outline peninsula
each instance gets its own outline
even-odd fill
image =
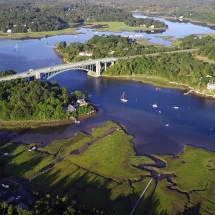
[[[96,113],[96,110],[91,103],[87,101],[88,93],[86,92],[77,91],[68,93],[66,88],[58,85],[56,81],[49,82],[36,80],[34,81],[30,81],[23,79],[18,78],[14,80],[2,82],[0,84],[1,93],[0,106],[0,126],[9,128],[32,127],[37,127],[51,125],[56,125],[69,123],[73,122],[78,123],[80,118],[84,118],[89,117]]]

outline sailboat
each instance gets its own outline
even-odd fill
[[[125,92],[123,92],[123,93],[120,99],[121,99],[122,102],[126,102],[129,101],[124,98],[125,94]]]
[[[17,49],[18,47],[17,42],[16,45],[15,44],[14,49]]]

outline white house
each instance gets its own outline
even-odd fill
[[[108,54],[114,54],[115,52],[116,51],[110,50]]]
[[[207,85],[207,89],[212,90],[214,90],[215,88],[215,84],[208,83]]]
[[[67,108],[66,112],[72,113],[76,111],[75,107],[73,105],[69,104]]]
[[[152,25],[148,28],[154,28],[154,25]]]
[[[87,104],[85,100],[83,99],[78,99],[77,102],[79,105],[80,106],[85,106]]]
[[[11,29],[7,29],[7,33],[12,33],[12,30]]]
[[[81,52],[80,51],[79,56],[92,56],[92,53],[87,51],[83,51],[85,52]]]

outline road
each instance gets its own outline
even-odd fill
[[[122,60],[134,58],[143,56],[141,55],[134,55],[136,56],[118,57],[102,58],[89,60],[66,64],[56,65],[52,67],[40,68],[41,69],[32,70],[31,72],[27,71],[3,77],[0,78],[0,81],[5,81],[13,79],[21,78],[25,78],[29,77],[36,76],[36,74],[40,74],[40,73],[44,74],[61,70],[65,70],[65,71],[73,68],[74,67],[81,67],[89,65],[96,65],[96,64],[98,61],[104,63],[112,62],[116,62],[118,60]],[[199,49],[185,49],[187,50],[182,50],[166,52],[161,52],[164,53],[171,53],[190,52],[196,51]],[[156,56],[162,53],[153,53],[151,54],[145,54],[146,57],[152,56]]]

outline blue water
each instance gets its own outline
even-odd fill
[[[202,98],[192,95],[183,95],[184,91],[168,89],[155,90],[154,86],[138,82],[103,78],[97,79],[87,76],[85,72],[77,71],[69,71],[55,76],[52,80],[57,80],[60,85],[64,86],[73,91],[77,89],[86,90],[93,95],[91,98],[93,102],[101,104],[99,108],[99,112],[96,116],[81,122],[80,124],[58,126],[50,128],[26,129],[25,130],[13,131],[1,130],[0,137],[8,137],[11,141],[28,143],[33,142],[40,142],[47,144],[56,139],[71,137],[76,131],[82,131],[89,132],[93,127],[105,124],[108,120],[112,120],[124,126],[128,133],[132,135],[136,150],[138,154],[176,154],[182,150],[185,144],[190,144],[205,148],[214,151],[215,149],[215,114],[215,101],[210,99]],[[46,42],[48,39],[48,46],[54,46],[57,42],[64,41],[68,43],[77,41],[82,42],[92,37],[96,33],[88,29],[81,28],[79,31],[87,34],[78,34],[76,39],[71,35],[55,36],[41,39],[23,40],[0,40],[0,70],[13,69],[19,72],[42,67],[47,67],[61,63],[61,58],[57,56],[52,47],[46,48]],[[215,32],[213,30],[202,26],[165,21],[169,25],[169,29],[161,34],[155,34],[140,33],[154,42],[160,41],[163,45],[168,45],[168,41],[155,37],[161,35],[166,35],[176,37],[182,37],[193,32],[200,34]],[[124,91],[128,103],[123,103],[119,100]],[[134,32],[123,32],[124,35],[136,34]],[[106,34],[110,34],[110,32],[101,32],[97,35]],[[158,107],[156,108],[151,107],[155,102]],[[179,106],[178,110],[173,109],[174,106]],[[17,42],[18,49],[13,49]],[[123,33],[115,33],[120,35]]]

